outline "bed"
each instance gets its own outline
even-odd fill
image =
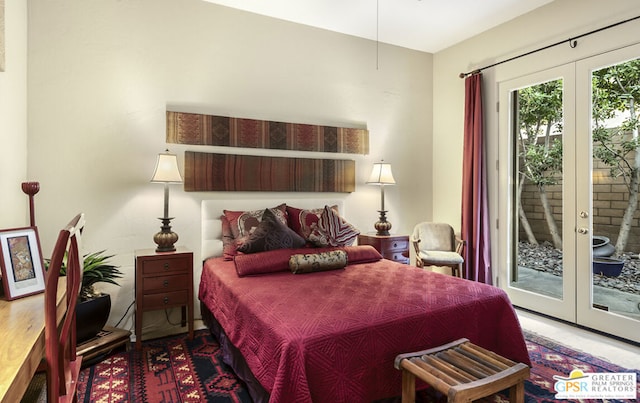
[[[226,362],[247,384],[255,402],[368,402],[400,395],[402,374],[393,367],[395,355],[426,349],[464,337],[479,345],[518,362],[530,363],[522,332],[513,308],[505,293],[497,288],[385,260],[370,246],[323,245],[319,248],[299,247],[268,250],[230,256],[223,252],[221,216],[224,220],[222,201],[202,201],[203,267],[199,290],[203,318],[221,344]],[[326,257],[327,252],[346,257],[346,267],[303,274],[292,274],[294,257],[308,255]],[[331,206],[334,213],[344,214],[341,200],[301,200],[286,203],[308,212],[311,207]],[[257,201],[232,202],[236,211],[281,206],[283,201]]]

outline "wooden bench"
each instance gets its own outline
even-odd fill
[[[448,402],[468,402],[495,394],[509,387],[509,398],[511,402],[524,402],[524,381],[529,378],[530,370],[526,364],[514,362],[495,353],[470,343],[468,339],[463,338],[442,346],[422,351],[397,355],[394,365],[396,369],[402,370],[402,403],[415,402],[415,378],[417,377],[448,397]]]

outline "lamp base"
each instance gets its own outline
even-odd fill
[[[177,241],[179,237],[176,233],[171,231],[171,227],[170,223],[173,218],[166,217],[164,218],[159,218],[162,222],[161,231],[155,234],[153,238],[158,247],[156,248],[156,252],[171,252],[176,250],[174,245]]]
[[[391,229],[392,225],[391,223],[387,221],[386,216],[386,210],[379,210],[380,215],[379,220],[379,221],[374,224],[374,226],[377,231],[376,235],[381,236],[388,236],[390,235],[389,230]]]

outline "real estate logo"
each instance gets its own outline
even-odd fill
[[[637,399],[637,380],[636,373],[583,373],[583,371],[575,369],[570,372],[569,377],[556,376],[552,377],[556,380],[554,387],[556,393],[555,398],[560,399]]]

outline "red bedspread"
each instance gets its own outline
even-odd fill
[[[431,272],[386,260],[351,265],[342,270],[295,275],[285,271],[241,278],[236,273],[234,262],[218,258],[207,260],[203,268],[199,297],[214,315],[234,345],[240,350],[256,378],[271,395],[270,402],[365,402],[401,394],[401,373],[392,366],[397,354],[425,349],[465,337],[477,344],[519,362],[530,363],[525,343],[517,317],[505,293],[498,288]]]

